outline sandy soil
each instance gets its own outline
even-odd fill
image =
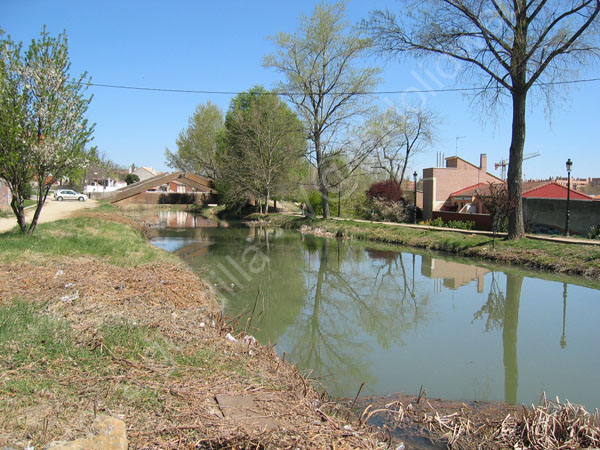
[[[73,212],[85,209],[95,208],[98,204],[98,201],[89,199],[83,202],[77,201],[57,201],[52,198],[48,198],[43,207],[38,223],[43,223],[66,218],[70,216]],[[17,226],[16,218],[13,216],[9,218],[0,218],[0,233],[6,232]],[[35,207],[31,207],[26,210],[26,216],[29,223],[35,211]]]

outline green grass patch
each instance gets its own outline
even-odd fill
[[[173,255],[149,245],[139,231],[127,225],[107,220],[102,220],[92,217],[74,217],[66,219],[39,225],[32,236],[26,236],[16,229],[0,235],[0,261],[8,262],[18,259],[22,261],[28,257],[43,256],[92,256],[100,258],[108,263],[123,266],[133,266],[158,261],[166,261],[177,263],[178,259]]]
[[[171,354],[172,348],[163,338],[158,331],[122,319],[116,321],[104,323],[101,328],[101,332],[104,340],[104,344],[116,355],[133,360],[140,360],[147,358],[165,363],[170,363],[174,360]]]
[[[54,320],[39,313],[44,306],[17,300],[0,308],[0,352],[10,366],[19,367],[35,360],[45,357],[49,359],[73,356],[69,353],[73,350],[69,327],[66,322]]]

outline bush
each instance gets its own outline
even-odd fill
[[[365,213],[364,215],[366,219],[375,221],[402,222],[407,222],[411,216],[404,199],[397,201],[389,201],[378,198],[373,198],[367,201]]]
[[[440,217],[437,217],[429,222],[429,226],[443,227],[459,229],[470,230],[474,228],[475,222],[473,221],[467,221],[453,220],[446,222]]]
[[[590,227],[590,231],[588,234],[588,238],[598,240],[596,239],[600,239],[600,224]]]
[[[322,196],[319,190],[314,190],[310,192],[306,201],[308,213],[309,214],[323,215],[323,212]],[[330,209],[331,207],[331,201],[330,203]]]
[[[445,223],[444,226],[450,228],[469,230],[473,229],[475,222],[473,221],[467,221],[453,220]]]
[[[398,202],[404,200],[400,183],[390,179],[382,182],[373,183],[369,188],[366,195],[369,200],[376,199],[384,200],[390,202]]]
[[[429,225],[431,226],[440,227],[444,227],[445,225],[443,219],[440,217],[438,217],[430,221]]]

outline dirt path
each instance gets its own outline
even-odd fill
[[[74,201],[64,201],[60,202],[50,198],[45,201],[38,223],[43,223],[66,218],[70,216],[75,211],[86,209],[95,208],[99,203],[95,200],[88,199],[86,202]],[[8,218],[0,218],[0,234],[8,231],[17,226],[16,218],[12,216]],[[35,211],[35,207],[31,207],[26,210],[27,221],[30,221]]]

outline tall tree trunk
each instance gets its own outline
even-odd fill
[[[508,239],[515,240],[521,238],[524,234],[524,229],[522,199],[522,167],[526,130],[527,65],[527,38],[529,22],[525,0],[515,0],[516,22],[513,41],[511,60],[512,98],[513,108],[511,144],[509,157],[508,182],[509,206],[510,210],[508,218]]]
[[[524,150],[526,127],[525,117],[526,109],[526,91],[519,92],[515,91],[512,96],[513,98],[513,111],[512,136],[509,159],[508,178],[509,207],[510,209],[508,219],[508,239],[518,239],[524,235],[523,207],[522,206],[522,166]]]
[[[315,146],[315,150],[317,162],[317,172],[319,189],[322,198],[323,216],[326,219],[330,218],[330,213],[329,200],[328,189],[325,178],[324,164],[325,162],[322,153],[320,138],[320,136],[314,139]]]
[[[267,189],[266,195],[265,210],[265,214],[268,214],[269,207],[270,195],[269,189]]]
[[[40,187],[38,190],[38,201],[35,212],[27,232],[28,235],[32,235],[37,225],[40,214],[47,198],[48,193],[50,187],[48,186],[45,188]]]

